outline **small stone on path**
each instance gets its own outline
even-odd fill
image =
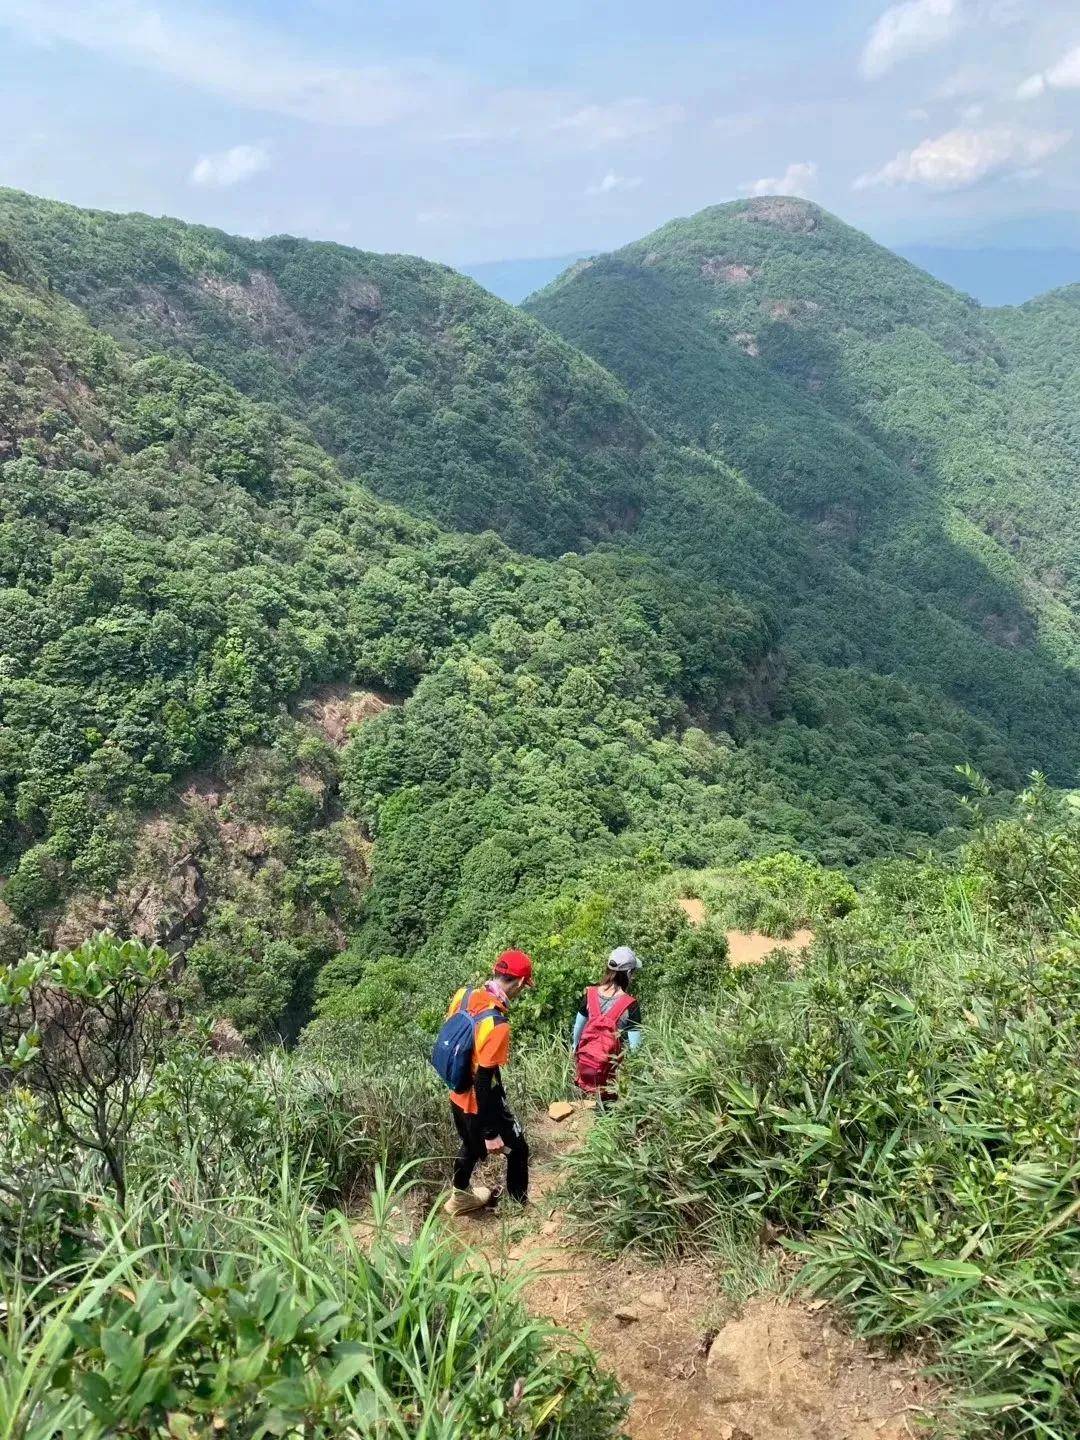
[[[574,1114],[575,1107],[572,1103],[565,1101],[556,1101],[549,1105],[548,1110],[548,1114],[551,1119],[557,1122],[562,1122]]]

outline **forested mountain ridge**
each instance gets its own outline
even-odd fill
[[[495,529],[517,548],[551,554],[631,525],[649,463],[641,453],[650,438],[614,380],[587,358],[447,267],[413,257],[375,255],[334,244],[277,237],[257,242],[173,220],[85,211],[0,188],[0,233],[9,233],[41,275],[101,325],[144,352],[162,349],[183,354],[214,370],[243,392],[300,418],[351,474],[382,495],[461,530]]]
[[[456,329],[447,373],[427,354],[447,313],[438,267],[289,241],[266,243],[274,257],[303,254],[333,331],[328,364],[312,321],[301,358],[287,328],[251,343],[251,318],[227,319],[205,273],[209,232],[164,222],[136,218],[129,258],[124,221],[9,196],[0,289],[0,601],[5,611],[0,709],[0,818],[8,951],[101,916],[100,896],[138,897],[196,857],[203,887],[187,967],[211,1004],[256,1033],[303,1010],[316,975],[350,938],[368,954],[461,960],[606,864],[710,867],[789,846],[838,865],[924,842],[960,817],[957,767],[967,761],[1010,786],[1035,762],[1066,778],[1080,758],[1080,701],[1068,672],[1035,650],[1003,647],[921,595],[856,565],[836,538],[779,507],[725,463],[649,430],[611,377],[536,324],[451,276],[451,293],[481,321]],[[363,369],[372,352],[415,355],[415,372],[435,384],[404,447],[424,490],[412,499],[422,516],[458,495],[477,505],[468,522],[538,527],[533,548],[547,549],[547,480],[559,472],[558,524],[598,537],[612,513],[621,516],[606,545],[554,562],[518,555],[493,535],[452,534],[376,498],[357,476],[350,430],[334,459],[284,409],[295,408],[293,361],[327,430],[341,395],[372,419],[371,478],[390,490],[400,390]],[[396,698],[340,753],[292,716],[286,706],[329,684],[368,688]],[[381,308],[366,337],[340,339],[341,303],[377,273]],[[429,447],[441,396],[465,416],[479,392],[467,442]],[[170,275],[172,300],[131,306],[123,266]],[[552,458],[571,442],[574,409],[589,431],[583,465]],[[499,447],[517,426],[533,461],[522,468]],[[228,836],[250,838],[245,863],[230,863]],[[196,353],[267,397],[243,395]],[[256,272],[232,270],[229,284],[254,292]],[[110,319],[118,340],[93,323],[87,310]],[[83,293],[86,310],[56,292]]]
[[[1014,362],[1005,351],[994,316],[809,202],[775,196],[718,206],[670,224],[615,253],[578,264],[525,307],[601,361],[627,384],[648,418],[740,466],[755,485],[785,508],[840,540],[855,564],[885,572],[1003,644],[1037,644],[1070,667],[1076,664],[1080,531],[1062,522],[1071,512],[1060,470],[1043,463],[1036,474],[1008,392]]]
[[[208,370],[173,356],[133,359],[45,286],[9,244],[0,278],[0,632],[0,827],[5,955],[94,914],[94,897],[156,885],[192,857],[225,887],[202,904],[189,968],[218,1008],[256,1031],[277,1024],[316,970],[345,943],[344,921],[355,923],[367,872],[343,817],[378,835],[383,862],[366,904],[390,951],[408,953],[451,925],[454,941],[473,941],[508,905],[571,879],[589,859],[651,846],[680,858],[753,848],[743,811],[754,792],[765,804],[777,781],[752,748],[734,758],[723,732],[758,691],[771,640],[760,616],[716,590],[675,582],[645,557],[588,557],[554,565],[517,556],[492,536],[451,536],[378,502],[278,411],[249,401]],[[379,687],[409,701],[372,724],[361,758],[350,763],[348,814],[341,816],[341,761],[285,711],[287,700],[339,680]],[[228,837],[249,844],[257,887],[217,862]],[[206,793],[224,795],[221,817],[207,814]],[[715,739],[690,723],[695,711],[719,732]],[[796,765],[788,779],[794,795],[807,789]],[[487,867],[486,887],[461,880]],[[192,799],[174,806],[195,771]]]
[[[811,404],[793,405],[790,388],[756,365],[721,376],[721,395],[738,442],[731,454],[768,503],[763,504],[737,473],[658,437],[637,417],[618,382],[574,350],[444,267],[288,238],[255,243],[173,221],[90,212],[0,191],[0,220],[48,280],[139,351],[178,350],[208,364],[253,396],[299,414],[350,474],[417,511],[469,529],[494,528],[515,545],[548,553],[610,538],[766,607],[791,651],[815,663],[896,675],[993,723],[1020,773],[1035,763],[1061,776],[1071,772],[1073,682],[1061,675],[1076,650],[1070,616],[1042,595],[1036,616],[1005,553],[938,506],[908,503],[913,480],[873,445]],[[697,416],[710,410],[695,390],[679,308],[650,313],[648,330],[677,399]],[[861,514],[876,517],[857,547],[847,535],[853,484],[862,493]],[[687,434],[635,387],[652,421],[677,440]],[[807,505],[798,491],[840,487],[841,502],[819,494]],[[638,333],[632,306],[615,319],[629,337]],[[1039,649],[1004,657],[995,651],[1037,639]]]
[[[1040,537],[1042,574],[1045,583],[1074,606],[1078,592],[1078,541],[1080,522],[1080,283],[1047,293],[1021,306],[987,311],[986,318],[1008,358],[1002,389],[1011,436],[1024,452],[1028,467],[1044,489],[1044,499],[1051,523]],[[1005,539],[1022,547],[1023,537],[1010,534]]]

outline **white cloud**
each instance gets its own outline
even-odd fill
[[[748,182],[738,187],[741,194],[752,196],[774,195],[775,194],[808,197],[817,175],[818,168],[816,162],[791,162],[782,175],[764,177]]]
[[[638,99],[629,99],[605,104],[590,104],[575,108],[570,114],[552,119],[549,127],[552,132],[579,139],[588,148],[623,142],[657,132],[680,122],[685,114],[681,106],[673,104],[659,104]]]
[[[244,181],[269,168],[270,159],[266,150],[260,146],[241,144],[222,151],[203,155],[197,160],[190,174],[192,184],[212,188],[226,188]]]
[[[1031,76],[1020,85],[1017,91],[1017,98],[1030,99],[1038,97],[1048,88],[1073,89],[1080,88],[1080,44],[1063,55],[1060,60],[1045,71]]]
[[[631,177],[623,176],[609,170],[600,181],[587,187],[586,193],[590,195],[601,195],[636,189],[642,185],[643,181],[642,177]]]
[[[363,126],[384,124],[416,109],[425,97],[420,76],[380,66],[349,66],[309,59],[297,54],[270,31],[195,10],[153,8],[142,0],[0,0],[0,22],[42,43],[64,43],[139,65],[178,81],[191,84],[240,105],[334,125]]]
[[[862,53],[860,67],[862,74],[869,79],[879,78],[899,62],[938,47],[957,35],[964,22],[961,0],[903,0],[884,11],[873,26]]]
[[[1002,125],[979,130],[958,128],[924,141],[913,149],[901,152],[879,170],[861,176],[853,183],[857,190],[879,185],[914,184],[937,190],[958,190],[990,177],[1025,174],[1064,145],[1071,136],[1067,131],[1043,132]]]

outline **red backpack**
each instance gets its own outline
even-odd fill
[[[634,1003],[634,997],[624,992],[615,996],[604,1012],[597,985],[586,990],[587,1016],[575,1054],[576,1069],[575,1080],[579,1088],[588,1092],[602,1094],[612,1089],[617,1063],[623,1047],[623,1036],[618,1027],[619,1021]]]

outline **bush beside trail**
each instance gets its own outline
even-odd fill
[[[219,1434],[387,1437],[608,1440],[619,1432],[624,1401],[584,1347],[524,1313],[516,1283],[466,1259],[430,1219],[410,1246],[393,1240],[388,1219],[402,1189],[386,1185],[384,1163],[420,1174],[414,1161],[445,1149],[445,1097],[413,1056],[365,1072],[287,1056],[221,1060],[211,1054],[205,1030],[166,1024],[165,953],[103,935],[68,954],[33,957],[0,976],[0,1435],[36,1440],[63,1434],[199,1440]],[[374,1188],[374,1243],[361,1249],[340,1206],[357,1187]],[[80,1079],[94,1103],[81,1103]]]
[[[1080,1038],[1080,827],[1038,784],[1022,799],[1016,819],[984,829],[957,870],[905,863],[883,869],[854,914],[827,930],[804,967],[791,973],[780,963],[731,974],[711,1009],[660,1025],[633,1067],[625,1099],[596,1128],[574,1171],[573,1207],[585,1234],[615,1250],[632,1244],[663,1254],[728,1245],[733,1220],[749,1236],[768,1220],[804,1262],[800,1283],[841,1302],[861,1332],[891,1341],[930,1340],[958,1396],[958,1410],[980,1434],[1068,1437],[1080,1429],[1080,1316],[1075,1303],[1075,1276],[1080,1266],[1080,1086],[1076,1072]]]

